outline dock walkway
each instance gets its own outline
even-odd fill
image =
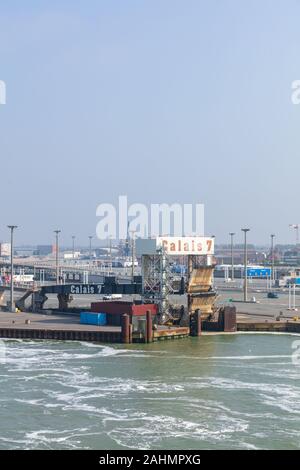
[[[56,314],[26,313],[22,312],[16,313],[4,312],[0,312],[0,338],[35,339],[70,340],[99,342],[106,343],[122,343],[122,332],[120,326],[100,326],[80,324],[80,319],[78,315],[64,314]],[[183,327],[159,327],[153,333],[153,340],[181,338],[189,335],[189,328]],[[133,334],[132,342],[140,342],[144,339],[137,335]]]
[[[122,336],[122,328],[119,326],[97,326],[80,324],[80,319],[78,315],[66,314],[30,313],[18,312],[20,313],[0,312],[0,338],[34,339],[86,341],[106,343],[120,343],[124,342]],[[238,314],[237,319],[237,331],[250,332],[281,332],[300,333],[300,321],[296,321],[283,319],[279,321],[275,321],[271,317],[256,316],[252,316],[244,314]],[[190,330],[186,327],[175,327],[159,326],[153,333],[153,341],[165,339],[170,339],[181,338],[189,336]],[[144,342],[145,338],[137,332],[132,334],[132,342]]]
[[[80,324],[80,320],[79,316],[73,315],[61,315],[45,314],[21,313],[0,312],[0,337],[5,338],[51,339],[58,340],[77,340],[84,341],[107,342],[116,343],[121,341],[121,327],[109,326],[102,326],[86,325]]]

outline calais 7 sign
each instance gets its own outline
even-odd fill
[[[100,294],[102,289],[102,285],[100,284],[95,285],[87,284],[70,284],[72,285],[67,285],[65,286],[68,291],[68,293],[73,294],[77,294],[81,295],[88,294]]]
[[[157,237],[157,247],[161,247],[161,246],[165,249],[167,254],[172,255],[214,255],[214,238],[210,237]]]

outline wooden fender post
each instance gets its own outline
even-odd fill
[[[200,336],[201,334],[201,313],[199,309],[197,309],[190,317],[190,336]]]
[[[131,343],[131,331],[129,317],[127,314],[123,314],[121,318],[121,333],[122,343],[127,344]]]
[[[152,315],[151,311],[148,310],[146,313],[146,329],[145,342],[148,343],[152,342],[153,340],[153,332],[152,319]]]

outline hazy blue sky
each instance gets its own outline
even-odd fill
[[[238,232],[237,242],[241,240],[240,227],[248,224],[252,230],[248,241],[268,243],[270,232],[276,232],[278,242],[292,242],[295,236],[288,227],[289,223],[300,222],[299,194],[300,178],[300,106],[291,104],[291,82],[300,78],[300,2],[295,0],[235,0],[112,0],[66,1],[0,0],[0,78],[7,84],[7,105],[0,105],[0,184],[1,190],[0,239],[7,239],[6,223],[16,223],[21,226],[17,236],[17,243],[52,243],[52,229],[61,228],[63,243],[68,243],[73,232],[82,244],[90,234],[95,234],[97,205],[102,202],[115,202],[120,194],[127,194],[130,202],[152,203],[167,202],[204,202],[206,209],[206,234],[215,234],[219,243],[227,240],[229,230]]]

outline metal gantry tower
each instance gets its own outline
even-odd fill
[[[150,301],[158,304],[159,310],[160,322],[164,323],[170,316],[169,306],[170,307],[169,297],[173,292],[171,277],[169,257],[163,248],[158,248],[156,255],[142,255],[142,271],[143,293],[143,298],[145,302]]]

